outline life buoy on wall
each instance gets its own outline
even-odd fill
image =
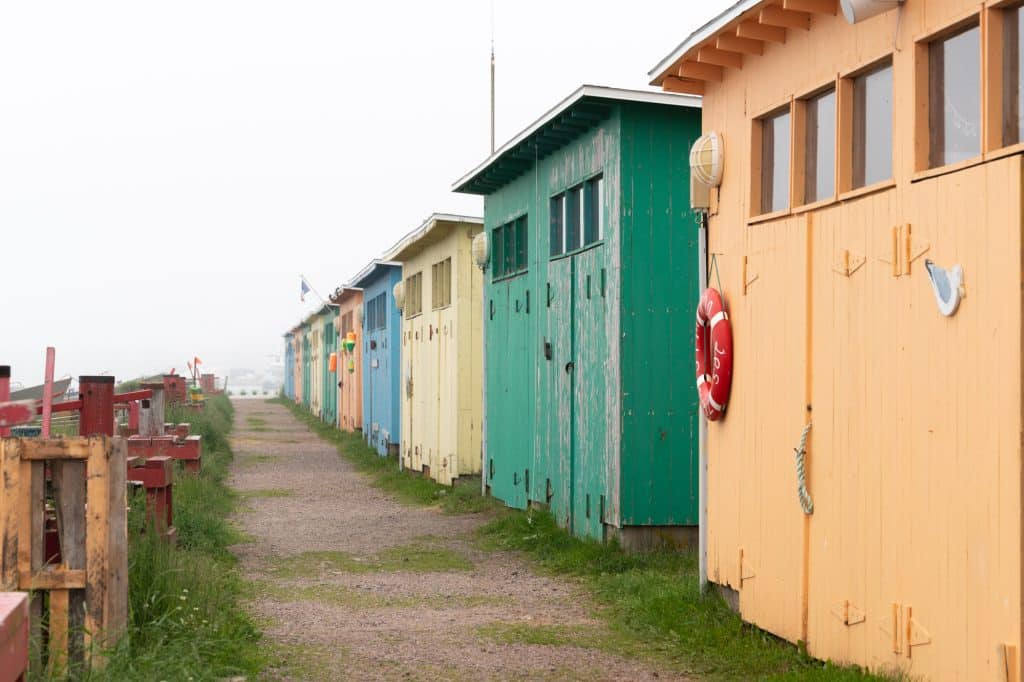
[[[724,415],[730,393],[733,355],[731,326],[721,295],[716,289],[708,287],[702,296],[697,309],[695,336],[696,381],[702,410],[709,421],[717,421]]]

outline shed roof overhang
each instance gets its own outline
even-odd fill
[[[401,263],[394,261],[378,259],[374,259],[361,270],[352,277],[346,286],[352,287],[365,288],[367,282],[373,279],[380,273],[387,270],[401,267]]]
[[[426,246],[438,241],[448,234],[449,230],[458,224],[472,224],[482,226],[484,220],[480,217],[475,217],[451,214],[435,213],[428,218],[418,227],[409,233],[382,255],[382,259],[389,261],[402,261],[412,256]]]
[[[362,292],[362,288],[352,287],[344,284],[342,287],[338,287],[329,297],[329,299],[332,304],[331,309],[336,312],[338,310],[337,306],[343,303],[356,294]]]
[[[606,118],[615,102],[642,102],[684,107],[700,108],[700,98],[675,95],[662,92],[640,91],[589,85],[583,85],[548,111],[492,154],[481,164],[453,184],[453,192],[484,195],[492,193],[526,171],[538,160],[570,142]]]
[[[788,30],[810,30],[813,15],[837,15],[839,8],[839,0],[740,0],[725,11],[695,31],[650,71],[651,85],[660,86],[664,91],[703,95],[706,83],[721,81],[726,69],[742,69],[745,59],[762,55],[766,43],[785,43]]]

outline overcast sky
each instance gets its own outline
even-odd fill
[[[300,272],[325,296],[434,211],[481,214],[482,199],[449,193],[451,183],[485,158],[488,151],[488,66],[492,6],[485,0],[390,2],[206,0],[199,2],[36,2],[0,0],[0,364],[12,364],[16,382],[41,382],[45,345],[57,346],[57,376],[108,372],[124,378],[178,368],[194,354],[221,376],[233,368],[266,366],[282,348],[281,335],[314,306],[299,302]],[[497,136],[499,146],[582,83],[646,89],[647,72],[694,28],[725,8],[733,0],[533,1],[494,0],[497,59]]]

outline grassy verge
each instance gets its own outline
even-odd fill
[[[438,484],[431,479],[399,470],[397,456],[381,457],[378,452],[367,444],[359,434],[341,431],[333,426],[320,420],[292,402],[281,398],[275,398],[267,401],[286,406],[298,420],[308,425],[313,432],[323,439],[336,445],[339,451],[361,471],[370,475],[373,485],[395,495],[397,499],[410,504],[427,505],[438,505],[446,511],[453,513],[476,513],[499,508],[493,499],[481,497],[479,484],[463,484],[450,487]]]
[[[598,636],[588,632],[565,632],[534,626],[491,628],[480,635],[499,642],[572,644],[622,654],[650,657],[687,672],[715,679],[821,681],[884,680],[854,667],[840,667],[808,657],[800,649],[744,622],[716,594],[700,595],[695,554],[664,551],[630,555],[617,546],[574,538],[559,527],[547,512],[509,510],[493,499],[481,497],[476,486],[445,487],[398,469],[396,458],[382,458],[357,435],[341,432],[290,402],[279,398],[271,401],[285,405],[320,437],[335,444],[341,453],[360,469],[370,474],[374,484],[409,504],[438,505],[453,513],[492,511],[493,518],[479,530],[484,547],[522,552],[534,560],[544,571],[580,579],[596,600],[611,628],[611,634]]]
[[[227,520],[238,499],[226,485],[227,468],[232,456],[228,440],[232,422],[232,406],[225,396],[209,398],[203,412],[168,409],[167,421],[192,423],[192,433],[203,435],[203,471],[197,476],[176,471],[174,490],[174,520],[178,533],[178,545],[173,548],[150,533],[142,532],[144,501],[134,499],[130,519],[129,578],[130,619],[128,633],[109,655],[105,669],[90,673],[89,680],[221,680],[235,676],[253,676],[267,663],[259,644],[260,632],[241,606],[244,587],[228,547],[243,539]]]

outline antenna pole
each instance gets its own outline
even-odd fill
[[[494,2],[492,0],[491,7],[491,44],[490,67],[490,151],[492,155],[495,150],[495,61],[494,38]]]

